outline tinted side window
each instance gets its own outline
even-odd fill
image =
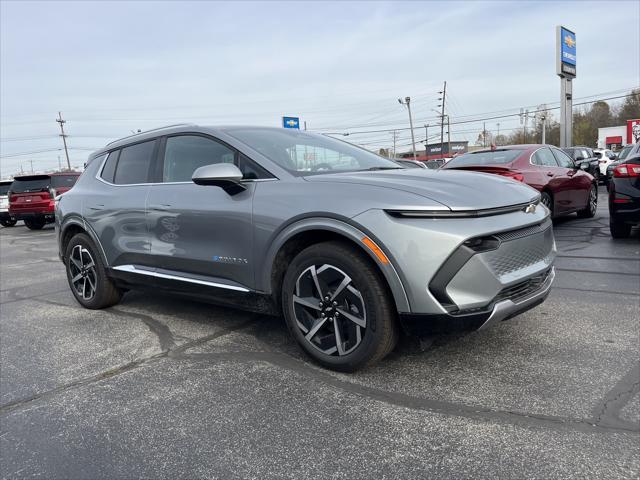
[[[113,152],[110,152],[108,157],[102,169],[101,178],[108,182],[113,183],[114,181],[114,176],[118,158],[120,151],[118,150]]]
[[[557,162],[560,167],[567,168],[574,168],[574,164],[572,159],[562,151],[557,149],[553,149],[553,153],[555,156],[557,160]]]
[[[163,182],[186,182],[191,181],[193,172],[199,167],[212,164],[223,163],[235,163],[235,151],[216,141],[201,136],[189,135],[182,136],[168,137],[166,141],[163,170]]]
[[[251,179],[270,178],[271,176],[268,172],[244,155],[221,143],[206,137],[194,135],[182,135],[167,138],[165,150],[162,176],[163,182],[190,182],[194,171],[201,166],[219,163],[234,163],[242,171],[244,179]]]
[[[533,163],[537,165],[546,166],[557,167],[558,165],[556,162],[555,158],[551,151],[547,148],[541,148],[534,153],[533,159]]]
[[[155,140],[126,147],[121,150],[114,177],[114,183],[119,184],[135,184],[148,182],[149,172],[155,145]]]

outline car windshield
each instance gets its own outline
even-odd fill
[[[37,176],[18,178],[14,179],[14,181],[11,186],[12,193],[19,193],[34,192],[45,191],[49,189],[51,176],[46,175]]]
[[[618,153],[617,160],[624,160],[629,154],[633,147],[633,145],[627,145]]]
[[[6,183],[8,184],[0,184],[0,195],[7,195],[9,188],[11,185],[11,183]]]
[[[403,168],[394,162],[343,141],[322,135],[291,129],[276,129],[239,127],[224,130],[231,135],[295,175],[304,175],[345,171],[400,169]]]
[[[523,153],[523,150],[511,150],[504,149],[500,150],[485,151],[474,153],[467,153],[452,159],[447,163],[447,167],[479,166],[484,165],[505,164],[510,163]]]

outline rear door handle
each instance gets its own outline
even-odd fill
[[[104,204],[96,204],[98,205],[90,206],[89,209],[95,211],[99,211],[104,209]]]
[[[151,210],[162,211],[166,211],[170,209],[172,205],[168,204],[155,204],[153,205],[149,205],[149,209]]]
[[[554,176],[554,173],[550,171],[546,173],[547,176],[552,177]]]

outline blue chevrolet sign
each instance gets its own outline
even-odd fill
[[[283,123],[283,128],[299,129],[300,127],[299,117],[288,117],[284,116],[286,117],[282,117]]]
[[[575,33],[561,26],[561,62],[576,66],[576,37]]]

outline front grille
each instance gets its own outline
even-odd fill
[[[547,220],[542,223],[518,229],[500,233],[493,235],[496,237],[505,242],[510,241],[528,236],[534,234],[542,232],[551,227],[552,223],[551,220]]]
[[[553,233],[549,223],[543,231],[544,223],[543,224],[516,231],[509,232],[501,235],[511,235],[515,237],[508,241],[503,241],[498,249],[485,254],[486,261],[496,275],[500,277],[525,268],[540,262],[551,263],[553,252]],[[526,236],[521,233],[525,230],[530,231]],[[534,229],[539,231],[531,233]]]
[[[505,288],[497,294],[493,303],[508,299],[514,301],[516,301],[533,293],[541,288],[548,278],[551,272],[551,268],[541,274],[518,283],[512,286]]]

